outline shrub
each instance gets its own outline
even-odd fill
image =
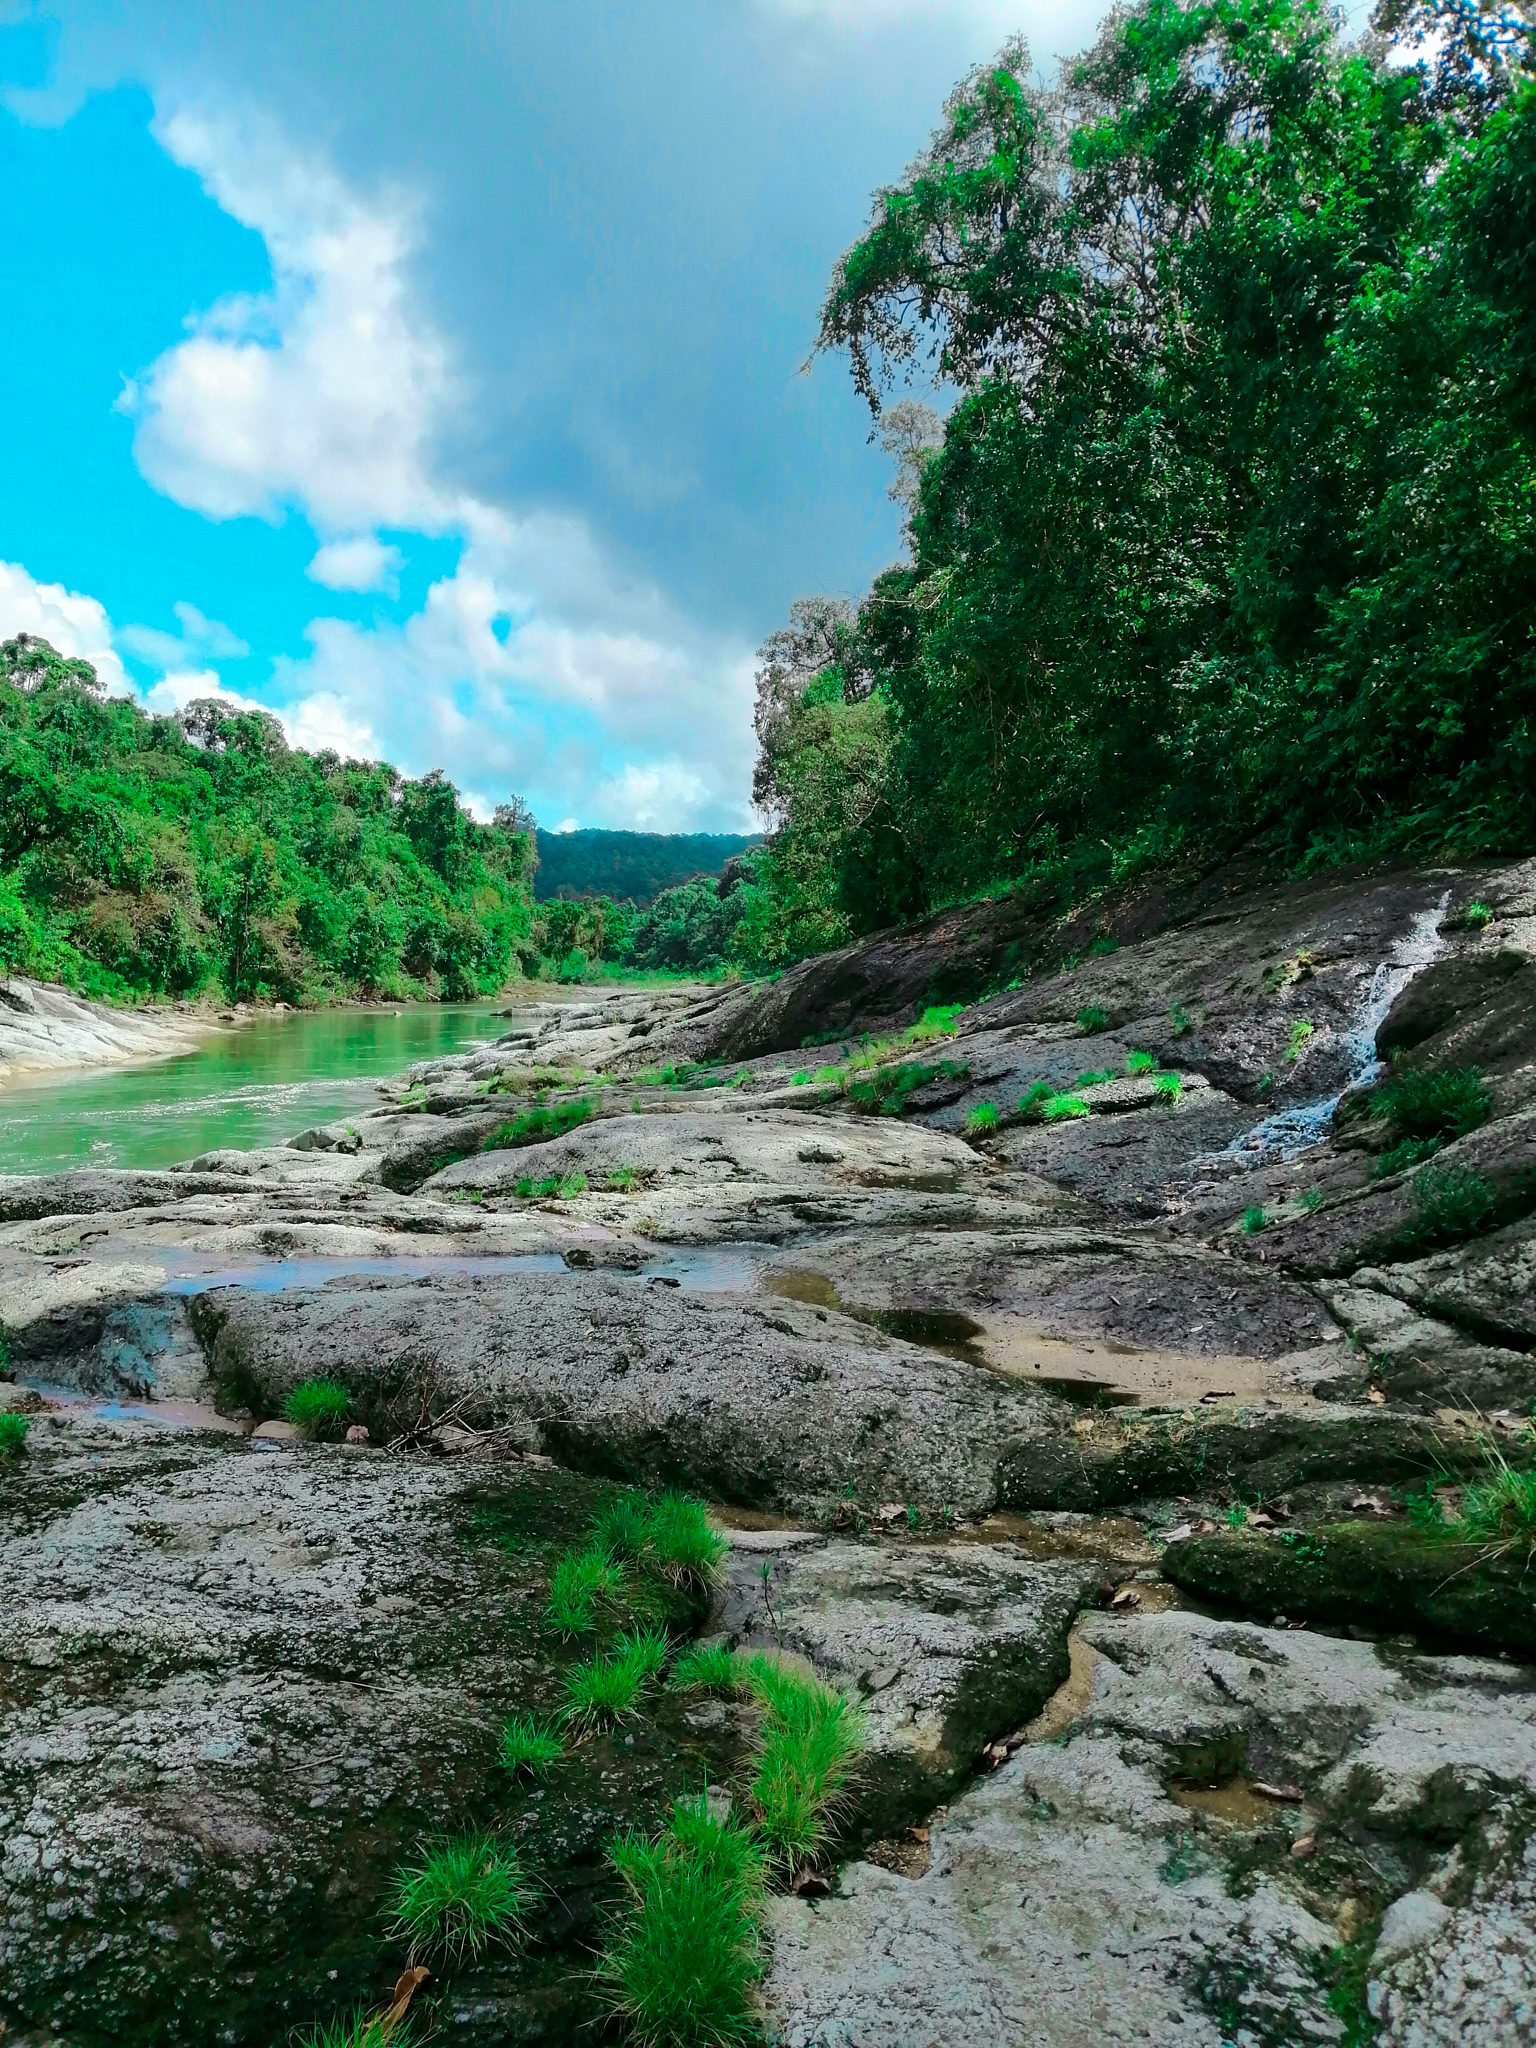
[[[0,1457],[17,1457],[25,1452],[30,1424],[27,1416],[7,1412],[0,1414]]]
[[[748,1681],[767,1711],[762,1747],[750,1795],[766,1842],[775,1856],[791,1871],[812,1858],[824,1843],[832,1808],[842,1792],[862,1742],[862,1721],[857,1709],[838,1692],[760,1657],[748,1661]]]
[[[1261,1205],[1252,1205],[1243,1211],[1240,1221],[1240,1227],[1246,1234],[1257,1234],[1265,1229],[1267,1222],[1266,1212]]]
[[[1109,1016],[1105,1009],[1096,1005],[1084,1005],[1079,1010],[1076,1020],[1081,1031],[1086,1035],[1093,1035],[1104,1032],[1109,1026]]]
[[[540,1727],[531,1715],[513,1715],[504,1725],[501,1748],[501,1763],[513,1775],[544,1776],[563,1755],[563,1743],[555,1727]]]
[[[741,1690],[745,1681],[742,1664],[728,1646],[720,1643],[705,1647],[691,1646],[680,1653],[674,1663],[670,1682],[677,1689],[697,1689],[716,1694],[732,1694]]]
[[[763,1851],[752,1833],[732,1821],[713,1819],[703,1799],[675,1801],[670,1823],[653,1842],[631,1832],[615,1841],[610,1856],[624,1884],[625,1900],[609,1919],[596,1972],[598,1995],[609,2010],[624,2020],[638,2048],[729,2048],[761,2039],[756,1990],[763,1968],[758,1926],[763,1888]]]
[[[1380,1103],[1398,1131],[1406,1137],[1423,1140],[1461,1137],[1485,1123],[1492,1108],[1491,1096],[1481,1072],[1474,1068],[1423,1071],[1407,1070],[1394,1074],[1381,1091]]]
[[[1131,1076],[1155,1072],[1158,1063],[1154,1054],[1149,1051],[1137,1049],[1127,1053],[1125,1061],[1125,1072]]]
[[[1165,1106],[1172,1107],[1181,1100],[1184,1087],[1182,1077],[1175,1072],[1159,1073],[1153,1081],[1154,1098]]]
[[[291,1391],[284,1404],[284,1417],[311,1438],[330,1438],[339,1435],[345,1428],[350,1408],[350,1400],[345,1388],[334,1381],[319,1377],[302,1382]]]
[[[973,1135],[994,1131],[998,1125],[999,1113],[995,1104],[988,1102],[977,1105],[967,1115],[965,1122],[966,1131]]]
[[[563,1636],[589,1632],[595,1625],[597,1603],[617,1601],[622,1589],[622,1576],[608,1555],[600,1549],[590,1548],[580,1553],[569,1553],[558,1561],[552,1578],[545,1618]]]
[[[426,1849],[418,1863],[401,1869],[395,1877],[392,1894],[393,1927],[408,1940],[412,1960],[432,1956],[458,1961],[478,1956],[494,1942],[512,1946],[522,1934],[534,1892],[512,1848],[490,1834],[474,1833],[443,1840]]]
[[[1453,1164],[1442,1168],[1426,1167],[1418,1173],[1412,1184],[1418,1208],[1418,1220],[1409,1233],[1410,1243],[1439,1239],[1455,1240],[1473,1235],[1486,1226],[1496,1209],[1496,1192],[1485,1178],[1466,1168]]]

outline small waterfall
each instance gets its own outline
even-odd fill
[[[1351,1062],[1345,1086],[1325,1099],[1276,1111],[1217,1153],[1207,1155],[1202,1164],[1229,1162],[1253,1168],[1277,1158],[1287,1162],[1325,1138],[1336,1106],[1346,1092],[1372,1084],[1384,1069],[1375,1052],[1375,1036],[1401,991],[1443,949],[1437,930],[1451,899],[1448,890],[1435,907],[1415,914],[1405,937],[1394,945],[1388,958],[1377,966],[1356,1017],[1342,1041]]]

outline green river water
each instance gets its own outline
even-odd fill
[[[22,1079],[0,1088],[0,1173],[44,1172],[79,1166],[158,1168],[221,1147],[255,1147],[282,1143],[311,1125],[358,1113],[378,1103],[375,1083],[416,1061],[457,1051],[513,1028],[499,1005],[421,1005],[384,1009],[353,1008],[291,1013],[224,1029],[194,1052],[156,1062]]]

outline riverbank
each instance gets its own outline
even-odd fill
[[[210,1008],[188,1005],[118,1008],[89,1001],[60,986],[13,977],[0,981],[0,1084],[29,1075],[163,1058],[188,1051],[223,1028]]]
[[[507,1715],[551,1716],[623,1612],[563,1637],[545,1619],[558,1568],[624,1481],[707,1500],[731,1550],[708,1609],[670,1622],[669,1671],[691,1638],[807,1664],[858,1706],[865,1747],[826,1848],[781,1871],[767,1914],[764,2032],[783,2043],[919,2048],[996,2039],[1296,2043],[1508,2048],[1536,1962],[1536,1624],[1521,1530],[1491,1498],[1536,1463],[1530,1273],[1536,1217],[1536,868],[1379,872],[1206,897],[1091,949],[1007,906],[969,909],[946,958],[936,927],[806,964],[767,988],[645,989],[529,1005],[493,1040],[419,1062],[367,1108],[255,1151],[217,1146],[162,1172],[67,1172],[0,1179],[0,1308],[30,1447],[0,1481],[1,1654],[14,1678],[0,1716],[0,1809],[17,1814],[0,1913],[0,2007],[26,2048],[52,2037],[258,2047],[355,2002],[382,2006],[406,1958],[383,1913],[393,1868],[442,1832],[485,1827],[516,1847],[543,1888],[523,1945],[440,1971],[418,1995],[446,2041],[574,2041],[594,2019],[590,1957],[621,1894],[606,1852],[623,1826],[654,1830],[684,1788],[753,1813],[754,1703],[661,1679],[615,1724],[566,1723],[550,1775],[518,1778],[496,1762]],[[926,1001],[978,953],[1016,945],[1038,971],[963,1010]],[[307,1442],[285,1412],[317,1374],[341,1389],[356,1442]]]

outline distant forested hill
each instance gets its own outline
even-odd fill
[[[727,859],[759,841],[761,835],[700,834],[668,835],[590,829],[561,834],[539,831],[537,837],[539,862],[534,893],[541,902],[560,896],[578,897],[601,895],[619,901],[629,899],[646,906],[661,892],[699,874],[717,874]]]

